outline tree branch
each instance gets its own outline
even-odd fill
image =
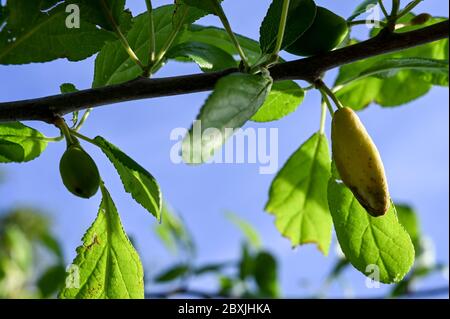
[[[146,293],[145,296],[146,299],[164,299],[176,296],[182,295],[191,297],[195,298],[210,299],[218,299],[237,298],[234,296],[229,295],[225,295],[218,293],[210,292],[206,292],[198,290],[193,290],[186,287],[181,287],[175,289],[164,292],[154,293]],[[444,295],[449,293],[449,285],[412,291],[397,297],[398,298],[431,298],[437,296]],[[381,296],[367,298],[370,299],[385,299],[390,297],[387,295],[379,295]],[[306,297],[289,297],[289,299],[303,299]],[[305,298],[311,298],[310,296]]]
[[[98,88],[28,100],[0,103],[0,122],[26,120],[39,120],[53,123],[54,118],[78,110],[126,101],[199,92],[211,90],[219,79],[224,76],[239,70],[235,69],[229,69],[219,72],[198,74],[155,79],[139,78],[125,83]],[[442,22],[414,31],[402,33],[393,33],[386,30],[375,37],[360,43],[320,55],[275,65],[270,70],[271,74],[275,81],[286,80],[304,80],[313,83],[326,71],[343,65],[378,55],[413,47],[449,37],[449,21]]]

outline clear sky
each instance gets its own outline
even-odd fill
[[[281,282],[285,296],[297,297],[316,291],[320,286],[336,256],[333,249],[326,258],[314,246],[308,245],[292,250],[289,241],[281,237],[273,223],[273,217],[262,211],[273,175],[260,175],[256,164],[210,165],[195,167],[173,164],[168,155],[174,142],[168,138],[172,128],[189,127],[208,93],[189,95],[128,102],[96,109],[81,132],[89,136],[102,135],[125,151],[153,174],[159,181],[165,199],[182,214],[199,245],[199,261],[210,262],[234,259],[237,255],[242,238],[238,230],[225,220],[224,211],[231,210],[252,223],[262,234],[264,246],[279,257]],[[381,152],[390,184],[391,194],[395,200],[411,204],[419,213],[424,233],[434,239],[437,260],[449,264],[449,129],[448,88],[435,88],[427,96],[401,107],[386,109],[373,105],[359,113]],[[39,159],[27,164],[2,165],[0,169],[7,174],[7,183],[0,185],[0,210],[15,205],[33,205],[48,211],[55,220],[55,231],[63,243],[68,262],[73,258],[81,237],[95,217],[100,200],[100,194],[89,200],[78,199],[66,191],[60,180],[58,164],[65,147],[64,143],[50,145]],[[92,80],[94,57],[75,64],[60,60],[49,63],[18,66],[0,66],[0,101],[30,98],[58,93],[60,83],[72,82],[79,88],[89,88]],[[87,149],[98,162],[99,168],[121,214],[124,227],[134,238],[149,276],[175,260],[162,248],[152,232],[155,220],[126,194],[112,166],[98,150],[86,145]],[[278,122],[263,124],[249,123],[247,127],[277,127],[279,131],[279,167],[319,127],[319,97],[317,93],[310,93],[296,112]],[[258,39],[259,25],[269,5],[269,0],[234,1],[225,0],[224,7],[236,32]],[[381,295],[386,290],[385,285],[379,290],[365,288],[365,277],[353,269],[344,274],[357,296]],[[200,72],[195,65],[170,62],[157,76],[165,76]],[[357,1],[316,1],[344,16],[349,16]],[[447,14],[449,7],[448,1],[428,0],[419,7],[435,15]],[[442,275],[436,275],[424,282],[420,287],[432,287],[449,283]],[[128,5],[135,14],[144,11],[145,4],[143,0],[128,1]],[[27,123],[51,136],[59,133],[55,129],[38,123]],[[215,17],[207,17],[200,23],[219,25]],[[213,282],[212,278],[204,278],[197,286],[207,287]],[[343,291],[337,286],[332,289],[332,296],[343,296]],[[360,26],[356,35],[363,36],[368,30]],[[332,83],[335,72],[330,72],[327,83]],[[171,1],[154,1],[155,7]]]

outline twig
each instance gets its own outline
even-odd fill
[[[148,293],[144,294],[146,299],[164,299],[177,296],[183,295],[192,297],[197,298],[209,299],[216,298],[230,298],[233,296],[212,292],[208,292],[192,289],[185,287],[175,288],[175,289],[164,292]],[[449,294],[449,286],[443,286],[432,288],[413,291],[398,297],[401,298],[421,298],[434,297],[440,295]],[[383,299],[388,298],[386,294],[370,298],[371,299]],[[289,297],[289,299],[300,299],[309,298],[306,296],[301,297]]]
[[[183,295],[189,296],[197,298],[207,299],[220,298],[230,298],[230,296],[225,295],[218,293],[211,293],[193,289],[190,289],[186,287],[180,287],[166,292],[146,293],[145,296],[146,299],[164,299],[176,296]]]
[[[0,103],[0,122],[24,120],[37,120],[51,122],[55,117],[64,115],[74,111],[108,104],[141,99],[192,93],[211,90],[219,79],[231,73],[239,71],[236,69],[228,69],[224,71],[156,79],[140,78],[121,84],[28,100]],[[320,55],[275,65],[270,70],[271,75],[275,81],[288,80],[305,80],[312,83],[321,77],[323,72],[343,65],[378,55],[413,47],[445,38],[449,36],[449,24],[448,20],[418,30],[402,33],[381,33],[376,37],[360,43]]]
[[[441,286],[443,287],[438,287],[413,291],[411,291],[405,294],[399,296],[396,298],[427,298],[434,297],[440,295],[449,294],[449,286]],[[374,299],[384,299],[389,297],[385,296],[380,296],[372,298]]]

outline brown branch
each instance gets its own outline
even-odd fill
[[[218,293],[201,291],[202,290],[193,290],[186,287],[182,287],[164,292],[154,293],[146,293],[145,296],[146,299],[164,299],[177,296],[188,296],[192,298],[211,299],[223,299],[236,298],[236,296],[226,295]],[[430,298],[443,295],[448,295],[449,291],[449,285],[419,290],[412,291],[396,297],[396,299],[401,298]],[[388,294],[375,297],[363,298],[359,299],[388,299],[390,298]],[[315,297],[302,296],[304,297],[289,297],[289,299],[303,299],[307,298],[311,299],[315,299]],[[246,298],[238,297],[244,299]]]
[[[0,121],[37,120],[52,122],[55,117],[59,116],[78,110],[126,101],[207,91],[212,89],[217,81],[224,76],[237,71],[236,69],[229,69],[219,72],[189,75],[156,79],[140,78],[125,83],[98,88],[28,100],[0,103]],[[405,49],[446,38],[449,36],[449,22],[447,20],[418,30],[403,33],[381,32],[378,36],[363,42],[317,56],[297,60],[276,65],[270,69],[271,74],[275,81],[286,80],[302,80],[314,82],[326,71],[350,63],[374,56]]]

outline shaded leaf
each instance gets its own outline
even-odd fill
[[[313,23],[317,9],[313,0],[291,0],[289,8],[284,36],[281,49],[288,47],[300,37]],[[273,0],[265,17],[260,28],[260,42],[261,48],[264,53],[272,53],[276,45],[283,4],[284,0]]]
[[[352,14],[347,20],[350,21],[354,20],[357,17],[366,12],[371,8],[373,8],[373,6],[376,6],[378,2],[378,0],[364,0],[356,7]]]
[[[35,62],[45,62],[60,58],[66,58],[71,61],[77,61],[82,60],[90,56],[99,51],[106,41],[114,39],[114,35],[112,33],[99,29],[94,25],[84,21],[80,24],[80,28],[67,28],[66,23],[67,15],[64,4],[59,5],[46,12],[42,12],[39,7],[42,1],[16,0],[7,2],[10,14],[6,20],[6,25],[0,30],[0,64],[21,64]]]
[[[220,79],[216,84],[213,92],[208,98],[201,110],[196,121],[183,141],[182,148],[182,152],[183,160],[187,163],[201,163],[207,161],[213,154],[216,149],[222,146],[226,139],[234,133],[234,129],[242,127],[258,110],[264,102],[272,84],[272,80],[270,76],[264,74],[254,75],[239,73],[234,73]]]
[[[224,69],[237,67],[237,63],[230,54],[219,48],[209,44],[198,42],[184,42],[186,43],[181,43],[173,47],[167,54],[168,58],[176,59],[182,57],[192,61],[198,64],[202,71],[207,72],[219,71]]]
[[[277,267],[277,262],[273,255],[264,251],[257,254],[254,261],[254,277],[259,289],[260,295],[264,297],[275,298],[279,295],[279,289],[277,275],[278,270]]]
[[[68,3],[73,3],[79,6],[81,15],[84,20],[111,31],[115,31],[116,27],[120,27],[121,32],[125,33],[131,25],[131,14],[127,11],[125,11],[125,4],[126,0],[94,0],[96,1],[88,0],[69,0]]]
[[[194,5],[197,3],[193,3],[197,0],[188,1],[182,0],[175,0],[174,3],[175,3],[173,12],[172,23],[175,29],[179,27],[186,24],[188,25],[193,23],[199,19],[209,14],[208,10],[202,8],[208,8],[212,0],[201,0],[197,2],[198,6]]]
[[[156,225],[155,226],[155,231],[158,236],[167,249],[175,253],[182,251],[191,254],[195,253],[195,245],[193,239],[184,222],[181,217],[177,215],[169,208],[167,204],[163,204],[161,216],[161,223]]]
[[[106,44],[102,49],[96,58],[94,78],[92,86],[97,87],[121,83],[134,79],[142,74],[142,69],[132,61],[126,51],[122,49],[122,43],[118,40]],[[148,40],[150,36],[148,25],[148,13],[147,12],[134,17],[132,23],[132,27],[125,36],[130,46],[144,65],[148,64],[149,60],[149,48],[150,44]],[[155,29],[155,51],[159,52],[169,37],[173,29],[172,20],[172,15],[174,11],[174,5],[167,5],[153,9],[153,17]],[[186,14],[186,23],[191,23],[199,18],[197,13],[190,10]],[[180,34],[174,41],[172,45],[173,46],[179,43]]]
[[[261,245],[261,239],[259,234],[255,228],[249,223],[238,216],[238,215],[231,212],[228,212],[226,215],[229,220],[240,229],[250,244],[255,248],[259,248]]]
[[[226,263],[215,263],[213,264],[208,264],[203,266],[197,267],[198,268],[194,269],[193,274],[198,275],[196,276],[203,275],[209,273],[218,273],[224,268],[229,265]]]
[[[218,0],[178,0],[181,2],[185,4],[195,8],[200,9],[210,14],[216,14],[216,10],[218,2],[220,2],[223,0],[216,1]]]
[[[171,267],[155,277],[154,281],[157,283],[164,283],[172,281],[180,278],[187,274],[189,272],[190,268],[188,265],[184,264],[179,264],[181,265],[176,265],[172,267]]]
[[[304,97],[304,91],[298,84],[293,81],[283,81],[279,82],[275,82],[266,100],[259,110],[252,118],[253,121],[258,122],[266,122],[278,120],[286,116],[295,111],[302,102]]]
[[[41,298],[46,298],[50,297],[56,293],[63,288],[65,282],[66,272],[64,265],[57,265],[48,268],[37,280],[37,286],[41,294]]]
[[[190,25],[187,29],[182,32],[179,38],[179,42],[199,42],[209,44],[219,48],[234,56],[238,55],[238,53],[228,34],[224,29],[215,27],[208,27],[197,25]],[[261,50],[258,42],[244,36],[237,34],[235,34],[240,44],[250,63],[255,63],[260,58]]]
[[[241,257],[239,263],[239,277],[241,280],[245,280],[249,277],[253,275],[254,271],[254,258],[250,251],[248,246],[246,242],[242,245],[241,252]]]

